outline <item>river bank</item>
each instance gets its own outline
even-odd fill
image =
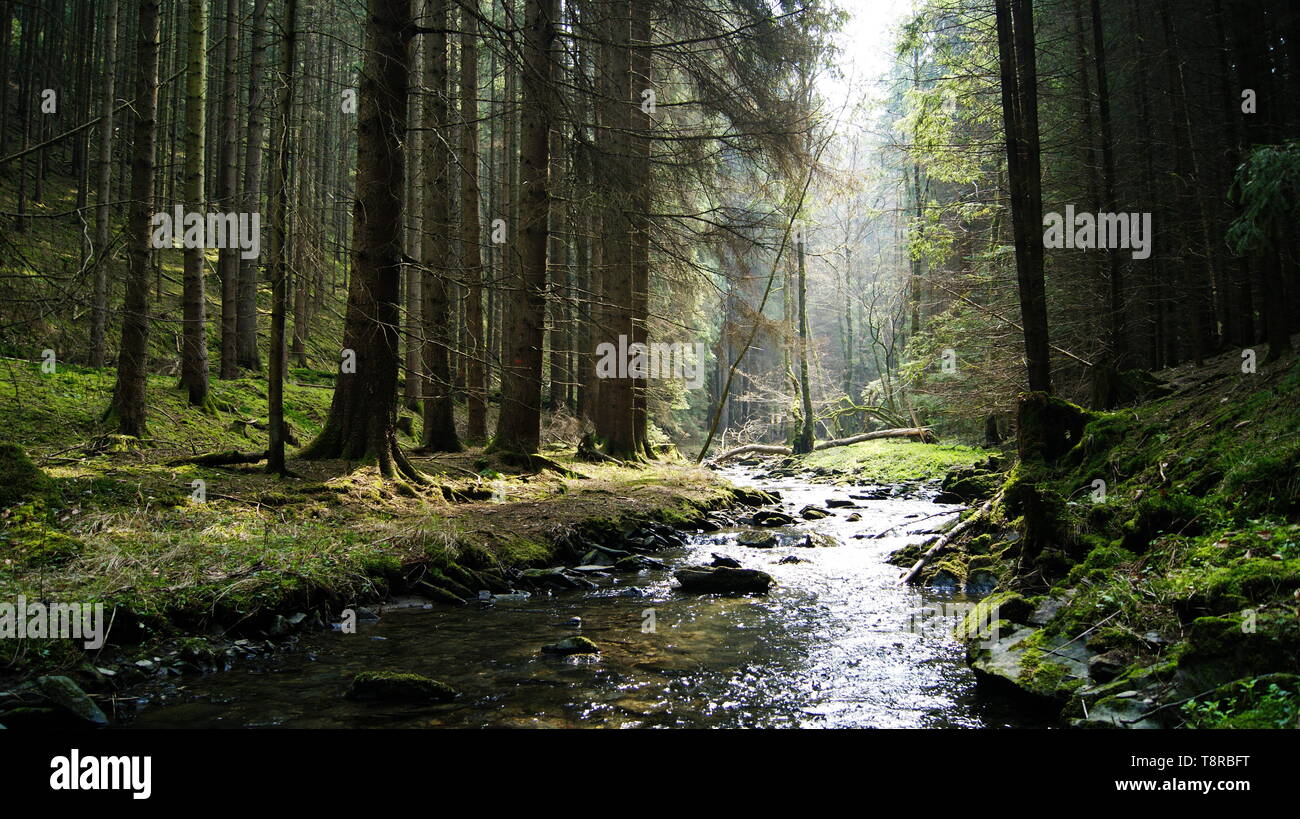
[[[934,503],[934,485],[815,484],[797,476],[774,482],[746,466],[722,472],[734,484],[779,495],[773,503],[712,513],[685,528],[683,539],[640,555],[641,566],[631,569],[617,553],[602,557],[606,563],[567,569],[583,579],[582,587],[499,596],[470,607],[445,607],[417,594],[392,597],[352,634],[338,630],[303,635],[292,651],[218,675],[181,679],[162,678],[133,690],[127,724],[134,727],[970,727],[1042,725],[1041,716],[982,695],[951,632],[954,619],[932,614],[979,597],[900,586],[887,556],[901,545],[923,539],[963,507]],[[696,594],[675,581],[688,566],[732,565],[771,576],[772,587],[762,594]],[[404,686],[363,700],[347,697],[355,679],[386,674]],[[456,693],[444,702],[424,697],[405,687],[423,676]],[[571,655],[550,648],[580,640]]]
[[[261,442],[253,413],[260,398],[254,382],[220,382],[210,411],[189,409],[167,379],[151,381],[151,403],[173,421],[167,434],[140,445],[96,430],[94,411],[107,387],[102,373],[71,369],[46,376],[33,369],[13,377],[11,414],[29,446],[4,448],[4,468],[15,496],[5,518],[6,563],[0,573],[0,593],[7,599],[102,602],[111,613],[107,647],[89,651],[70,640],[12,640],[1,685],[11,694],[0,707],[11,715],[17,708],[47,708],[44,699],[21,694],[25,680],[64,676],[103,703],[142,683],[258,663],[304,635],[323,633],[346,609],[364,614],[397,597],[417,595],[435,607],[473,608],[483,593],[498,597],[587,585],[556,567],[618,561],[619,555],[692,548],[675,533],[709,529],[708,511],[773,501],[761,492],[671,457],[633,468],[579,462],[572,447],[552,446],[546,453],[554,468],[528,472],[477,451],[415,459],[434,480],[427,488],[383,480],[364,464],[292,462],[296,477],[282,482],[249,465],[195,463],[195,454],[254,448]],[[952,464],[980,458],[979,450],[897,442],[870,442],[834,457],[855,461],[807,465],[807,482],[857,480],[871,464],[879,499],[903,499]],[[323,418],[326,391],[301,383],[290,390],[290,417],[305,438]],[[85,417],[52,435],[45,415],[76,413]],[[774,462],[769,484],[801,463]]]
[[[1090,412],[1033,394],[1022,396],[1021,427],[1033,427],[1034,416],[1057,419],[1022,438],[1020,459],[1007,473],[971,471],[963,477],[983,506],[971,515],[968,528],[919,572],[919,582],[934,587],[963,583],[976,574],[993,581],[998,589],[968,620],[968,659],[985,683],[1052,710],[1075,726],[1117,728],[1198,727],[1300,728],[1300,456],[1300,368],[1293,357],[1244,373],[1234,352],[1157,375],[1144,401],[1112,413]],[[903,564],[923,556],[916,546],[900,555]]]

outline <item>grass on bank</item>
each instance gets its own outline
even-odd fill
[[[112,373],[61,365],[54,374],[43,374],[36,363],[7,360],[0,367],[0,408],[10,445],[0,455],[1,481],[31,484],[24,500],[4,511],[0,523],[0,597],[103,602],[119,608],[114,637],[134,634],[139,639],[213,627],[257,629],[276,612],[334,606],[381,595],[392,581],[417,567],[445,587],[473,593],[466,585],[507,567],[547,565],[557,540],[575,531],[618,528],[637,520],[685,520],[729,498],[730,489],[706,470],[669,459],[634,469],[574,462],[572,447],[550,449],[545,454],[583,477],[567,477],[553,471],[526,475],[479,450],[413,459],[434,481],[428,488],[382,480],[374,467],[335,461],[289,463],[298,477],[285,480],[265,474],[256,466],[207,467],[177,462],[200,453],[263,450],[267,436],[249,421],[265,421],[265,385],[254,379],[212,382],[212,404],[207,410],[190,407],[171,376],[149,378],[149,436],[141,447],[103,427],[100,418],[112,388]],[[286,415],[303,444],[318,431],[327,413],[331,390],[291,384],[286,389]],[[418,418],[401,438],[408,450],[418,444]],[[26,457],[46,476],[32,482],[23,476]],[[207,500],[196,500],[196,481],[202,481]]]

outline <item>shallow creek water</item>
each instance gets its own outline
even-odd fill
[[[925,532],[951,518],[919,519],[949,508],[920,498],[854,499],[857,508],[837,508],[829,518],[773,529],[780,543],[769,549],[737,544],[738,529],[691,536],[691,546],[655,554],[671,569],[600,578],[597,589],[454,609],[405,600],[382,608],[380,621],[359,623],[357,633],[323,632],[303,636],[294,650],[223,673],[175,678],[144,696],[132,727],[968,727],[1026,725],[1005,703],[980,696],[950,628],[918,617],[923,606],[964,598],[896,585],[901,570],[884,562],[891,552],[923,535],[907,535],[908,525]],[[424,706],[349,702],[341,694],[358,671],[381,669],[415,672],[444,681],[462,692],[454,703]],[[774,575],[778,583],[766,596],[687,595],[675,589],[672,568],[710,562],[714,552]],[[862,494],[861,488],[755,480],[742,469],[725,471],[732,482],[781,492],[784,510],[797,517],[801,507]],[[541,645],[580,633],[603,648],[600,655],[561,657],[540,653]],[[803,548],[792,544],[817,531],[840,542],[836,547]],[[871,537],[894,526],[901,527],[885,538]],[[565,624],[574,616],[583,620],[580,629]],[[806,562],[780,564],[790,554]]]

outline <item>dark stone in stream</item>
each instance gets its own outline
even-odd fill
[[[862,517],[860,513],[855,512],[848,515],[845,519],[848,522],[857,522],[862,520]]]
[[[978,596],[989,595],[996,587],[998,583],[998,578],[992,571],[985,569],[978,569],[970,572],[963,589],[963,593]]]
[[[800,516],[806,520],[816,520],[825,518],[831,515],[829,511],[812,505],[806,505],[800,512]]]
[[[774,534],[763,532],[744,532],[737,536],[737,542],[739,545],[751,548],[771,548],[777,545],[778,539]]]
[[[580,636],[571,636],[554,643],[544,645],[541,650],[543,653],[564,655],[579,654],[593,654],[600,653],[600,648],[588,638]]]
[[[614,571],[619,572],[636,572],[645,569],[663,569],[667,568],[666,564],[652,558],[639,555],[635,555],[619,559],[614,567]]]
[[[753,507],[769,505],[780,501],[780,493],[740,487],[732,490],[734,499],[740,504]]]
[[[882,500],[891,497],[891,488],[887,486],[880,486],[878,487],[865,488],[863,492],[856,494],[850,494],[850,498],[857,500]]]
[[[708,593],[712,592],[765,593],[774,582],[774,578],[765,572],[753,569],[700,566],[678,570],[674,575],[684,591]]]
[[[856,508],[856,504],[850,499],[831,498],[825,501],[825,505],[829,508]]]
[[[83,723],[97,727],[108,726],[108,719],[104,713],[76,683],[66,676],[56,675],[39,677],[35,683],[36,690],[47,700]]]
[[[941,569],[932,576],[927,585],[931,588],[954,591],[960,586],[960,581],[955,575],[948,571]]]
[[[801,538],[788,542],[787,545],[804,548],[827,547],[833,547],[841,545],[836,539],[823,533],[816,532],[804,533]]]
[[[360,701],[410,702],[448,702],[457,696],[455,689],[443,683],[417,674],[388,671],[362,672],[355,676],[345,696],[349,699]]]
[[[711,553],[713,560],[710,565],[713,567],[718,567],[741,568],[741,564],[736,559],[715,553]]]
[[[794,564],[808,562],[806,559],[793,555],[786,555],[776,562],[779,564]]]
[[[754,525],[770,527],[788,525],[795,523],[794,518],[787,514],[782,512],[767,510],[762,510],[755,513],[752,518]]]

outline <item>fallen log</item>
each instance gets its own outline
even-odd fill
[[[815,444],[814,449],[819,450],[834,447],[848,445],[874,439],[901,437],[915,438],[924,443],[934,443],[937,439],[933,432],[927,427],[918,427],[886,429],[861,434],[841,439],[833,439]]]
[[[944,551],[954,538],[970,527],[990,511],[1000,495],[987,501],[977,509],[975,513],[957,524],[952,528],[939,536],[933,544],[899,580],[898,585],[904,585],[912,582],[926,565]]]
[[[247,453],[236,451],[208,454],[171,460],[167,463],[173,466],[190,464],[208,466],[257,463],[267,458],[266,452],[254,453]]]
[[[747,444],[725,452],[713,459],[713,463],[717,463],[743,454],[755,453],[770,454],[783,454],[788,455],[792,453],[792,448],[781,445]]]
[[[936,438],[931,430],[925,427],[907,427],[873,431],[845,438],[823,441],[814,445],[814,450],[821,450],[834,447],[849,445],[870,440],[886,438],[914,438],[924,443],[934,443]],[[711,461],[715,464],[740,455],[752,453],[791,455],[793,450],[788,446],[763,444],[747,444],[722,453]]]

